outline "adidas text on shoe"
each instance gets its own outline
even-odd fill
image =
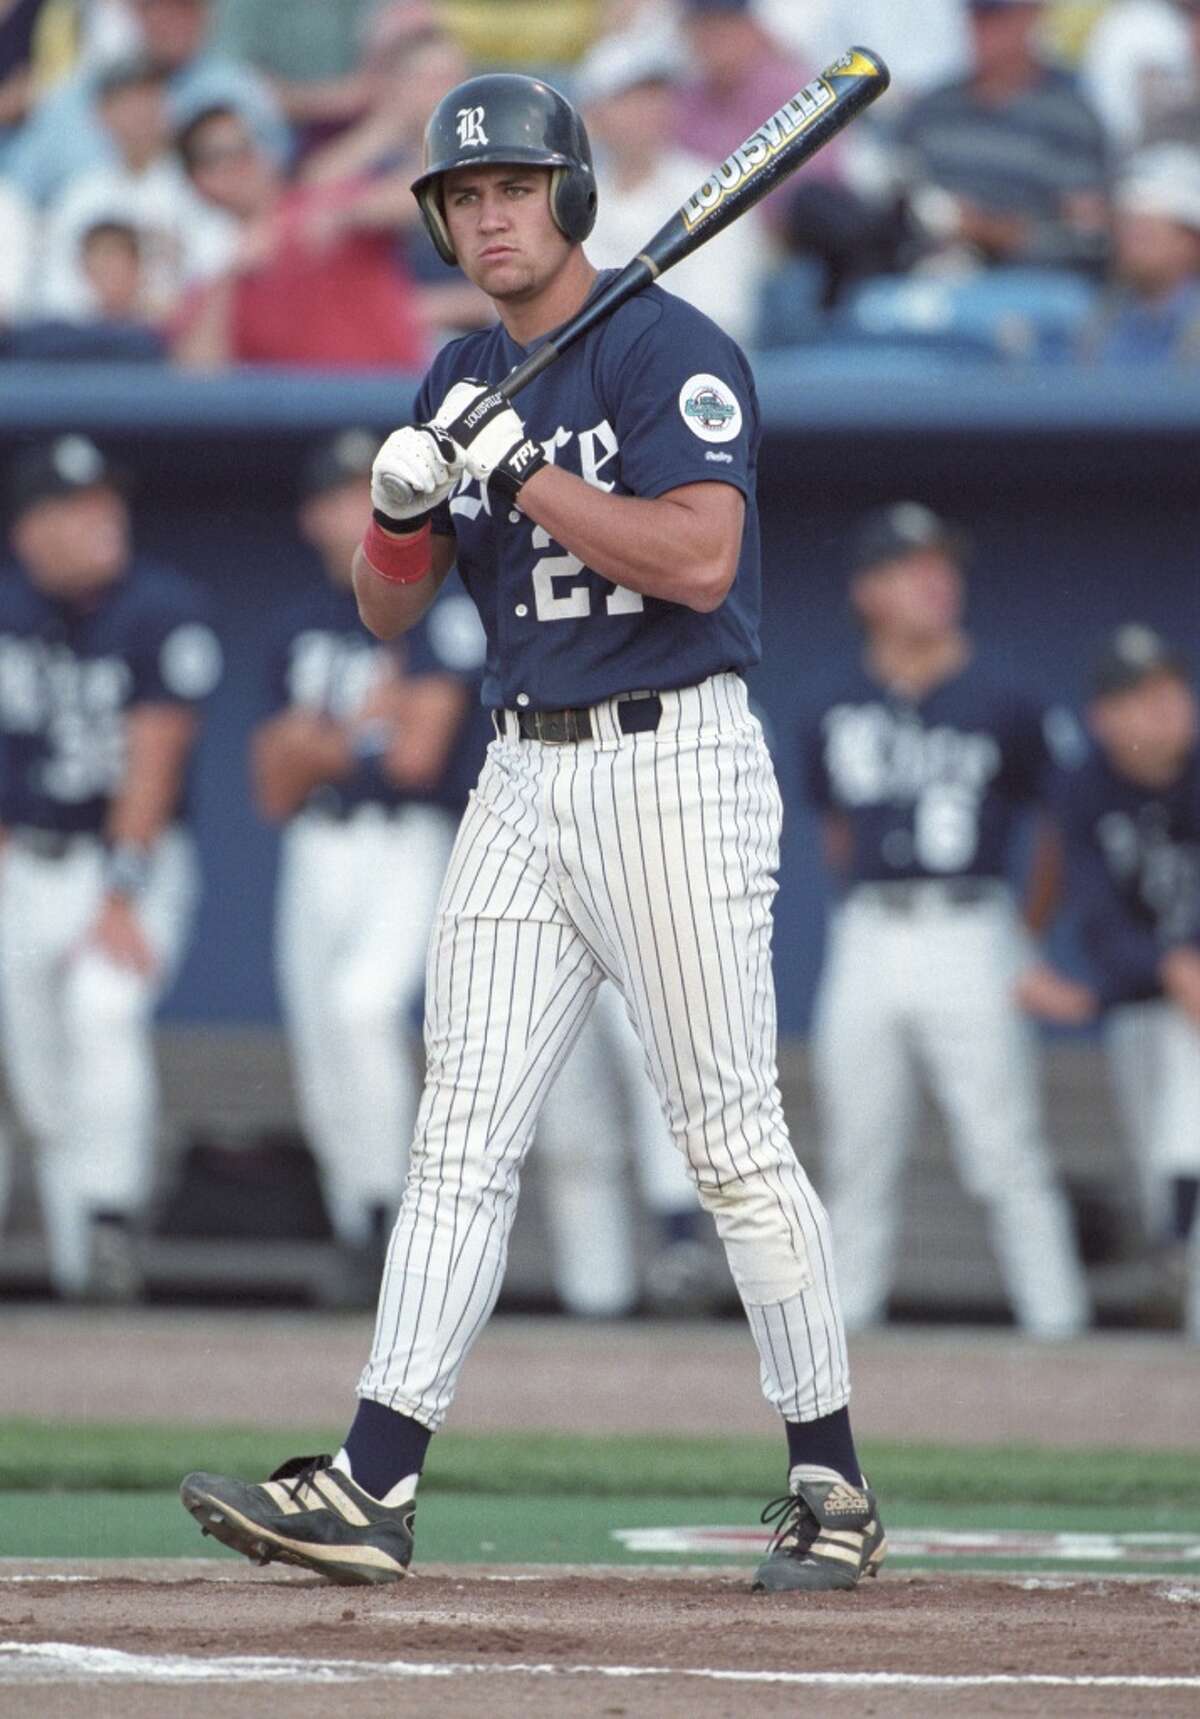
[[[412,1556],[415,1501],[410,1497],[388,1506],[371,1497],[325,1455],[289,1460],[264,1483],[254,1484],[203,1472],[190,1473],[181,1484],[181,1501],[204,1532],[263,1566],[275,1560],[311,1569],[336,1583],[362,1585],[393,1581],[405,1576]]]
[[[766,1556],[756,1571],[751,1587],[758,1592],[853,1590],[863,1575],[876,1576],[887,1546],[874,1495],[864,1480],[862,1488],[851,1484],[831,1469],[817,1466],[796,1466],[789,1475],[789,1494],[768,1504],[761,1519],[776,1528]]]

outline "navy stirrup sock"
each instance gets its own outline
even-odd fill
[[[432,1431],[411,1418],[369,1399],[359,1399],[356,1415],[343,1446],[353,1480],[374,1498],[382,1500],[397,1483],[422,1471]]]
[[[785,1421],[790,1466],[819,1466],[831,1469],[855,1486],[862,1486],[862,1476],[855,1450],[848,1410],[844,1408],[816,1420],[804,1422]]]

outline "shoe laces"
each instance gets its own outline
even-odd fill
[[[272,1481],[288,1482],[288,1494],[295,1503],[303,1504],[302,1494],[312,1483],[317,1472],[330,1466],[332,1461],[331,1454],[320,1454],[313,1456],[293,1458],[286,1462],[269,1477]]]
[[[821,1525],[803,1496],[797,1493],[790,1493],[770,1501],[764,1508],[760,1520],[775,1530],[768,1549],[769,1554],[784,1550],[789,1556],[803,1556],[810,1550],[821,1532]]]

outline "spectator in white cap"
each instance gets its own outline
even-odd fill
[[[1123,152],[1158,139],[1183,110],[1195,110],[1200,100],[1200,0],[1116,0],[1104,10],[1089,38],[1080,70],[1085,92],[1101,118],[1113,143]]]
[[[671,141],[680,65],[669,39],[653,35],[605,38],[592,51],[579,69],[578,94],[597,153],[599,213],[588,247],[591,259],[601,268],[623,266],[710,173],[713,164]],[[759,295],[771,248],[758,211],[752,211],[670,272],[663,285],[701,310],[742,345],[753,339]]]
[[[791,51],[824,66],[853,43],[869,46],[883,56],[892,75],[886,106],[893,120],[897,110],[925,91],[965,72],[970,58],[965,0],[759,0],[758,13],[769,30]]]
[[[1114,230],[1114,291],[1085,339],[1085,353],[1099,359],[1130,362],[1200,359],[1200,149],[1181,144],[1160,144],[1136,153],[1116,187]]]

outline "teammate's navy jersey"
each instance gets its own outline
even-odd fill
[[[520,394],[516,409],[551,461],[607,492],[653,499],[684,485],[716,480],[734,485],[746,498],[745,525],[736,579],[722,606],[708,615],[619,587],[587,567],[523,514],[468,477],[435,516],[434,530],[456,536],[458,569],[480,612],[489,642],[483,701],[493,707],[546,709],[589,704],[621,692],[677,688],[724,670],[742,670],[759,660],[760,567],[755,481],[760,425],[753,377],[739,348],[699,311],[654,286],[641,293],[555,362]],[[431,417],[454,382],[470,377],[496,383],[527,354],[499,326],[454,342],[439,353],[416,399],[416,420]],[[666,566],[674,551],[666,538],[659,547]]]
[[[1117,773],[1102,755],[1095,754],[1078,770],[1058,772],[1053,783],[1053,800],[1065,834],[1068,868],[1067,902],[1078,926],[1081,948],[1090,969],[1089,979],[1105,1004],[1145,1000],[1161,994],[1158,967],[1165,950],[1180,944],[1200,945],[1200,752],[1196,752],[1175,784],[1160,791],[1142,786]]]
[[[267,680],[263,717],[298,708],[343,722],[353,718],[373,692],[395,673],[411,677],[447,672],[465,680],[475,705],[484,643],[474,607],[454,580],[447,582],[429,613],[399,640],[383,645],[362,627],[353,592],[320,580],[290,600],[276,615],[266,658]],[[382,771],[377,757],[366,758],[347,778],[315,788],[307,805],[341,813],[370,803],[394,808],[414,798],[460,808],[477,771],[482,747],[472,746],[470,763],[464,768],[460,755],[470,739],[463,734],[438,782],[417,793],[397,786]]]
[[[221,676],[222,656],[203,591],[185,577],[138,560],[89,604],[64,603],[41,592],[18,565],[0,570],[0,822],[70,833],[100,833],[111,800],[122,784],[126,759],[126,716],[133,707],[153,704],[192,705],[211,693]],[[175,816],[187,814],[185,792]]]
[[[888,690],[860,666],[832,698],[825,699],[802,726],[803,779],[808,799],[820,812],[838,812],[848,820],[853,837],[846,884],[939,877],[1004,877],[1017,816],[1045,789],[1050,757],[1043,714],[1033,700],[994,680],[973,662],[917,702]]]

